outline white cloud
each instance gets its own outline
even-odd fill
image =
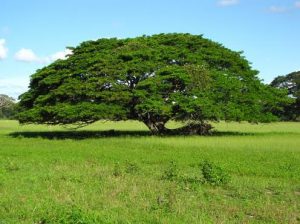
[[[39,59],[33,51],[34,50],[23,48],[21,49],[15,54],[15,58],[17,61],[30,62],[39,62]]]
[[[15,55],[15,59],[18,61],[27,62],[35,62],[45,64],[47,64],[59,59],[61,59],[63,60],[67,58],[67,56],[72,54],[72,51],[68,49],[63,50],[65,51],[60,51],[53,54],[49,56],[44,57],[40,57],[35,54],[32,49],[21,48]]]
[[[282,6],[278,6],[272,5],[274,6],[270,6],[268,10],[269,12],[274,13],[285,13],[290,12],[294,9],[293,8],[292,6],[288,7]],[[294,8],[300,9],[300,1],[298,0],[299,1],[295,1],[294,4]]]
[[[284,13],[288,11],[288,8],[280,6],[270,6],[269,9],[270,12],[273,13]]]
[[[29,83],[29,79],[28,77],[26,78],[0,78],[0,93],[8,95],[16,99],[18,98],[18,96],[26,91],[27,91]]]
[[[67,56],[72,54],[72,51],[70,49],[66,49],[63,51],[57,52],[50,56],[50,60],[53,61],[60,59],[64,60],[65,58],[66,60]]]
[[[218,3],[219,6],[230,6],[235,5],[239,3],[239,0],[219,0]]]
[[[7,56],[8,50],[5,46],[6,41],[4,40],[6,39],[0,39],[0,60],[5,59]]]

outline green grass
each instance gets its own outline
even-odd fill
[[[161,137],[149,136],[146,128],[138,122],[100,122],[76,131],[55,127],[36,125],[19,126],[16,121],[0,121],[0,223],[154,223],[300,223],[300,123],[278,123],[254,125],[243,123],[220,123],[214,124],[218,133],[214,136],[205,137],[193,136],[177,136]],[[227,185],[213,186],[202,181],[199,164],[205,160],[213,162],[232,177]],[[176,175],[172,178],[163,178],[169,168],[171,160],[176,164]]]

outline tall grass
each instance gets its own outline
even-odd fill
[[[300,219],[299,213],[300,201],[300,123],[279,123],[252,125],[247,123],[215,123],[216,135],[207,137],[185,136],[158,137],[149,135],[145,126],[137,122],[99,122],[76,131],[71,131],[58,126],[30,125],[20,126],[14,121],[0,121],[0,223],[209,223],[298,223]],[[211,161],[231,176],[229,183],[221,186],[215,186],[201,181],[201,170],[199,166],[204,161]],[[162,178],[168,170],[171,162],[176,163],[176,178]]]

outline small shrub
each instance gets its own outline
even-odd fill
[[[224,170],[220,167],[216,165],[209,161],[204,161],[204,162],[200,164],[200,170],[203,176],[205,182],[206,182],[212,185],[218,186],[227,184],[229,182],[230,178],[229,174]]]
[[[128,160],[125,165],[125,172],[128,173],[133,174],[138,172],[139,171],[139,167],[136,163],[132,162],[128,162]]]
[[[113,175],[116,177],[122,176],[122,172],[123,174],[122,169],[119,163],[117,163],[119,162],[115,163],[113,171]]]
[[[163,179],[170,180],[174,180],[178,178],[178,169],[177,165],[175,161],[171,161],[168,166],[164,173],[163,178]]]

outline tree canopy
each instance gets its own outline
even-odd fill
[[[267,122],[277,119],[272,113],[273,110],[278,110],[289,101],[284,90],[276,89],[262,83],[258,76],[258,71],[252,69],[248,61],[242,56],[242,52],[234,52],[217,43],[198,35],[184,34],[160,34],[157,35],[123,39],[105,38],[94,41],[87,41],[74,48],[70,48],[73,53],[65,60],[59,60],[39,70],[31,76],[29,90],[20,96],[20,107],[19,122],[24,123],[32,122],[36,123],[59,124],[81,123],[88,124],[102,119],[115,120],[114,121],[132,119],[144,122],[153,133],[161,133],[167,131],[165,124],[170,120],[188,121],[193,123],[204,124],[208,121],[218,120],[260,122]],[[201,132],[201,128],[195,132]],[[189,124],[188,128],[194,126]]]
[[[284,76],[279,76],[277,77],[272,81],[270,85],[277,88],[285,89],[287,90],[289,95],[294,99],[295,99],[294,103],[285,106],[283,111],[280,111],[276,113],[284,120],[296,120],[300,121],[300,71],[297,72],[293,72]]]

